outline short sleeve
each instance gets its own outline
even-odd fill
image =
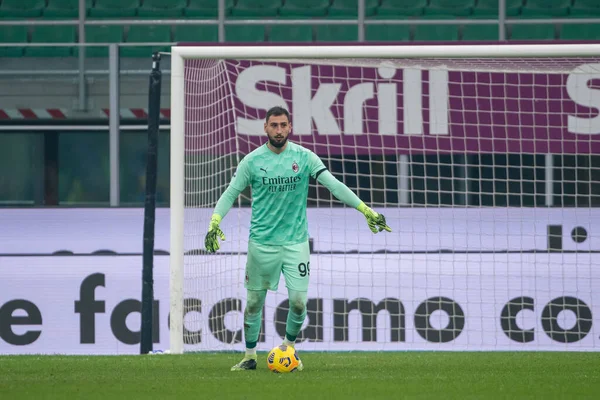
[[[308,151],[308,164],[311,177],[317,179],[319,175],[323,172],[327,170],[327,168],[319,157],[312,151]]]
[[[233,188],[241,192],[248,186],[250,185],[251,181],[249,163],[245,157],[238,165],[238,166],[232,177],[230,184]]]

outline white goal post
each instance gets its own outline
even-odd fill
[[[249,220],[249,198],[246,192],[223,221],[226,240],[215,255],[202,254],[204,237],[212,209],[242,157],[263,142],[262,124],[267,107],[281,105],[289,107],[294,128],[289,139],[313,149],[338,177],[370,205],[384,213],[395,234],[372,236],[355,211],[347,209],[312,182],[309,194],[309,230],[312,252],[309,314],[300,348],[308,350],[539,350],[599,351],[600,329],[593,324],[593,313],[600,316],[600,239],[593,232],[600,224],[600,203],[594,190],[600,188],[600,149],[599,92],[595,79],[600,79],[600,44],[466,45],[226,46],[174,46],[171,53],[170,208],[170,352],[242,350],[243,279]],[[277,295],[268,294],[259,349],[281,341],[281,317],[285,312],[285,285],[281,284]]]

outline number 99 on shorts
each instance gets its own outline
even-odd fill
[[[310,274],[310,262],[306,262],[308,263],[299,263],[298,266],[298,271],[301,277],[309,276]]]

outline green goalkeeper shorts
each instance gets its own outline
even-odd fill
[[[251,240],[249,240],[248,252],[245,275],[245,287],[250,290],[267,290],[277,291],[281,274],[283,273],[287,288],[298,291],[307,291],[308,287],[310,271],[309,258],[310,254],[308,241],[299,244],[275,246],[259,244]]]

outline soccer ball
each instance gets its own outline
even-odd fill
[[[269,353],[267,359],[267,363],[268,367],[272,372],[279,373],[283,373],[294,372],[297,368],[299,364],[299,359],[297,355],[296,351],[293,347],[284,345],[283,344],[272,349]]]

